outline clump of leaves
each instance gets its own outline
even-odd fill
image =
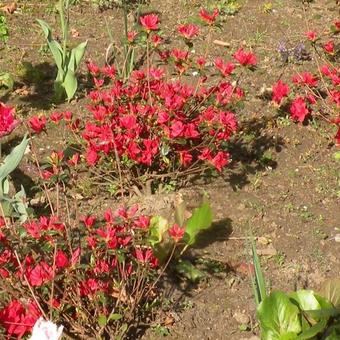
[[[9,32],[7,24],[6,17],[5,18],[4,14],[0,13],[0,41],[4,42],[8,42],[7,41],[9,37]]]
[[[16,169],[23,157],[28,144],[28,140],[25,136],[20,144],[13,149],[10,154],[6,156],[2,163],[0,167],[0,196],[1,216],[3,213],[4,217],[18,217],[23,222],[28,218],[27,205],[25,202],[26,198],[26,194],[22,185],[21,190],[14,195],[10,195],[9,175]]]
[[[340,333],[340,329],[339,325],[340,319],[340,279],[326,281],[318,294],[310,290],[299,290],[294,292],[288,293],[280,291],[274,291],[267,295],[265,282],[261,268],[259,259],[257,255],[255,243],[253,243],[252,249],[255,274],[252,280],[255,299],[257,306],[257,315],[260,325],[262,339],[271,339],[275,340],[286,339],[321,339],[332,340],[339,339]]]
[[[18,65],[17,69],[17,73],[25,82],[30,83],[38,84],[42,82],[46,77],[42,71],[36,67],[30,62],[23,61]]]
[[[219,0],[221,1],[216,1],[209,7],[213,8],[217,8],[218,9],[221,16],[233,15],[237,13],[241,8],[242,7],[238,0]]]
[[[49,25],[45,21],[38,19],[37,20],[42,29],[48,44],[48,46],[55,61],[58,71],[55,83],[55,92],[56,100],[59,101],[63,99],[66,93],[67,100],[69,100],[73,98],[78,87],[76,72],[80,64],[85,52],[88,41],[80,43],[77,47],[75,47],[71,50],[68,49],[69,25],[69,17],[68,13],[69,7],[69,0],[60,0],[57,7],[60,17],[60,23],[62,34],[62,47],[58,41],[52,38],[52,31]]]
[[[3,90],[3,89],[7,91],[11,91],[12,90],[14,85],[14,81],[13,77],[10,73],[6,72],[1,72],[0,75],[0,89]]]

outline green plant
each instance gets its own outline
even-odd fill
[[[340,333],[340,279],[327,280],[324,284],[318,295],[311,290],[298,290],[291,293],[287,293],[280,291],[274,291],[267,295],[266,290],[265,283],[258,256],[257,257],[255,242],[253,241],[252,248],[253,258],[253,262],[255,269],[255,273],[252,278],[253,290],[255,299],[257,306],[257,316],[259,321],[261,333],[261,339],[268,340],[304,340],[311,339],[316,340],[321,338],[325,340],[334,340],[339,339]]]
[[[0,167],[0,205],[1,209],[0,211],[0,215],[4,215],[4,217],[15,217],[19,218],[22,223],[28,218],[27,205],[25,202],[26,196],[23,186],[21,186],[21,190],[15,194],[11,198],[10,194],[9,175],[16,169],[23,157],[28,144],[28,140],[25,136],[20,144],[13,149],[10,154],[6,156],[3,162]]]
[[[0,41],[4,42],[8,42],[7,41],[9,37],[9,32],[7,24],[6,17],[5,18],[4,14],[0,13]]]
[[[216,8],[217,8],[222,16],[229,15],[233,15],[237,13],[241,8],[242,7],[239,2],[238,0],[220,0],[218,1],[214,1],[212,5],[211,3],[211,9]]]
[[[55,61],[58,71],[55,83],[55,90],[56,100],[60,101],[66,95],[68,100],[73,98],[78,86],[76,75],[76,72],[84,55],[87,45],[87,41],[81,43],[76,47],[72,49],[68,49],[69,25],[69,0],[60,0],[57,7],[60,17],[60,22],[62,34],[62,47],[57,40],[52,39],[52,31],[49,25],[45,21],[38,19],[37,20],[43,31],[51,53]]]
[[[0,75],[0,88],[3,89],[3,87],[6,91],[10,91],[12,90],[14,85],[14,81],[13,77],[10,73],[6,72],[1,72]]]
[[[193,282],[198,281],[206,275],[194,266],[190,261],[181,259],[181,257],[187,249],[195,244],[199,233],[211,227],[212,223],[212,213],[209,202],[205,202],[195,209],[190,217],[186,218],[187,211],[185,201],[181,201],[175,208],[175,224],[169,223],[165,218],[158,216],[153,217],[150,222],[149,237],[149,242],[155,255],[162,264],[172,259],[174,260],[174,267],[177,272]]]

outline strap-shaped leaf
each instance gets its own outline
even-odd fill
[[[191,245],[195,243],[197,234],[203,230],[210,228],[212,223],[212,211],[210,206],[208,202],[205,202],[198,208],[194,210],[192,215],[187,222],[185,230],[185,237],[184,239],[187,245]]]
[[[68,63],[68,69],[70,69],[75,73],[77,70],[84,55],[87,45],[87,41],[80,43],[79,45],[71,50],[71,54],[70,59]]]
[[[58,42],[52,38],[52,31],[49,25],[44,21],[40,19],[37,19],[37,21],[41,27],[44,33],[50,50],[52,54],[59,71],[60,70],[63,69],[63,60],[64,62],[63,50]]]
[[[21,142],[21,143],[14,148],[13,149],[10,154],[5,157],[4,162],[0,167],[0,182],[2,182],[10,173],[16,169],[24,155],[26,149],[28,144],[28,140],[26,134]]]
[[[77,81],[75,74],[71,69],[68,69],[63,84],[67,97],[68,100],[72,99],[77,89],[78,84]]]

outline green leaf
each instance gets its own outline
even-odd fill
[[[314,310],[321,309],[321,307],[318,301],[315,296],[313,291],[309,290],[298,290],[298,291],[288,294],[288,298],[295,300],[299,306],[300,309],[304,311],[307,310]]]
[[[334,160],[339,161],[340,161],[340,151],[336,151],[338,152],[333,153],[333,156]]]
[[[333,307],[340,308],[340,278],[335,278],[333,279],[329,279],[324,282],[319,292],[319,294],[325,298],[332,303]]]
[[[123,316],[122,314],[114,313],[112,314],[110,314],[108,320],[109,321],[116,321],[120,320]]]
[[[151,246],[155,246],[156,244],[161,242],[163,240],[163,236],[168,229],[168,221],[164,218],[160,216],[155,216],[151,218],[149,230],[149,236],[148,240],[151,245]]]
[[[255,298],[257,305],[259,305],[266,297],[267,296],[266,287],[264,276],[261,267],[259,258],[257,253],[256,246],[254,239],[252,239],[252,253],[253,261],[255,272],[255,278],[252,278],[252,282]]]
[[[314,338],[317,334],[322,332],[325,328],[327,325],[327,320],[325,319],[321,319],[319,322],[306,330],[295,339],[298,340],[303,340],[310,339]]]
[[[14,80],[11,74],[7,72],[4,72],[0,73],[0,87],[5,87],[9,90],[12,90],[14,85]]]
[[[175,268],[177,272],[183,275],[188,279],[193,282],[196,282],[205,277],[205,274],[196,268],[190,261],[184,260],[179,260],[179,262],[177,263]]]
[[[24,137],[20,144],[18,145],[14,148],[13,149],[10,154],[6,156],[3,163],[0,167],[0,183],[2,183],[8,175],[16,169],[23,157],[28,144],[28,140],[26,135]]]
[[[211,208],[208,202],[205,202],[198,208],[194,210],[192,215],[187,222],[185,229],[185,234],[184,239],[187,245],[191,245],[195,243],[198,233],[211,227],[212,221],[212,213]]]
[[[305,311],[305,313],[312,317],[315,320],[323,318],[323,319],[327,319],[331,317],[336,317],[340,315],[340,309],[334,308],[326,308],[328,309],[310,310]]]
[[[63,86],[67,95],[67,99],[69,100],[72,99],[77,89],[78,85],[76,77],[74,72],[70,69],[68,69],[63,83]]]
[[[98,320],[98,325],[101,327],[105,327],[107,323],[107,319],[105,315],[99,315]]]
[[[63,53],[63,50],[60,45],[57,41],[52,39],[52,32],[50,27],[45,21],[38,19],[37,20],[37,21],[41,27],[44,33],[50,50],[53,56],[55,62],[57,66],[58,70],[62,70],[63,68],[65,57]]]
[[[257,314],[259,319],[262,339],[271,340],[290,340],[296,339],[297,335],[301,332],[301,327],[298,307],[294,305],[286,295],[283,292],[277,291],[272,293],[262,301],[257,310]]]
[[[71,50],[71,54],[70,59],[68,65],[68,69],[72,70],[75,73],[77,70],[84,55],[87,45],[87,41],[80,43],[79,45]]]

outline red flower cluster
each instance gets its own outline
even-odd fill
[[[133,205],[130,209],[120,208],[114,212],[108,210],[104,213],[103,220],[91,215],[82,218],[79,224],[72,227],[73,235],[82,235],[80,244],[73,239],[69,239],[71,229],[58,221],[55,217],[41,217],[37,220],[33,220],[23,225],[23,243],[19,253],[23,259],[21,263],[17,262],[13,247],[16,243],[11,227],[6,227],[3,220],[0,221],[1,234],[0,241],[0,276],[9,282],[21,280],[17,283],[28,281],[29,285],[34,288],[35,293],[43,307],[50,308],[52,283],[59,288],[54,293],[52,304],[60,313],[66,314],[71,318],[75,317],[74,310],[84,308],[89,311],[88,299],[97,301],[93,306],[100,304],[105,295],[105,307],[109,310],[117,306],[117,287],[123,279],[126,293],[133,294],[135,288],[134,284],[135,276],[141,268],[146,276],[145,283],[149,282],[147,276],[158,267],[158,262],[146,241],[149,234],[150,217],[143,215],[137,215],[138,207]],[[24,305],[19,301],[15,300],[0,310],[0,325],[4,327],[9,336],[20,338],[30,330],[41,313],[34,303],[30,302]],[[69,301],[75,301],[75,306],[71,306]],[[68,301],[65,310],[63,304]],[[84,305],[78,303],[81,299]],[[74,281],[70,284],[72,277]]]
[[[158,16],[155,14],[148,14],[140,17],[140,22],[141,24],[146,30],[148,32],[159,29],[158,28],[159,19]]]
[[[19,123],[19,121],[14,118],[13,113],[14,113],[14,109],[10,107],[4,106],[6,105],[0,102],[0,138],[3,136],[10,134],[13,130]]]
[[[149,75],[144,71],[134,71],[131,75],[129,84],[123,85],[120,80],[114,80],[111,87],[90,92],[89,96],[93,103],[89,107],[93,118],[84,124],[82,136],[88,145],[85,157],[90,166],[97,164],[101,159],[108,158],[115,159],[116,151],[120,159],[128,160],[130,165],[145,166],[156,169],[160,172],[167,170],[171,161],[177,167],[187,167],[199,160],[206,161],[220,170],[227,164],[227,154],[221,150],[223,145],[237,129],[236,118],[232,112],[220,109],[238,101],[243,97],[243,91],[227,82],[222,82],[217,86],[208,88],[202,87],[197,91],[193,88],[179,82],[168,82],[163,79],[164,69],[150,69]],[[172,54],[176,60],[177,65],[187,60],[187,51],[184,55],[181,50],[173,50]],[[217,66],[226,77],[234,68],[233,63],[225,64],[217,62]],[[199,104],[203,102],[207,105]]]
[[[273,85],[272,90],[272,100],[278,104],[280,104],[283,98],[288,96],[289,92],[289,88],[287,84],[286,84],[280,80],[275,84]]]
[[[236,61],[237,61],[243,66],[255,66],[257,63],[257,59],[255,55],[253,53],[249,52],[245,52],[243,48],[241,47],[234,53],[234,57]]]
[[[0,310],[0,325],[4,327],[6,331],[8,336],[13,337],[20,339],[25,335],[31,331],[34,325],[37,320],[41,315],[41,313],[36,304],[36,303],[31,301],[25,304],[18,300],[12,300],[8,305]]]
[[[201,9],[199,13],[199,15],[203,22],[204,22],[209,25],[213,25],[215,22],[219,14],[219,13],[218,9],[214,9],[212,13],[210,13],[206,10],[205,9]]]
[[[180,25],[178,28],[178,31],[180,35],[189,40],[193,38],[199,34],[199,27],[193,24],[188,24],[184,25]]]

